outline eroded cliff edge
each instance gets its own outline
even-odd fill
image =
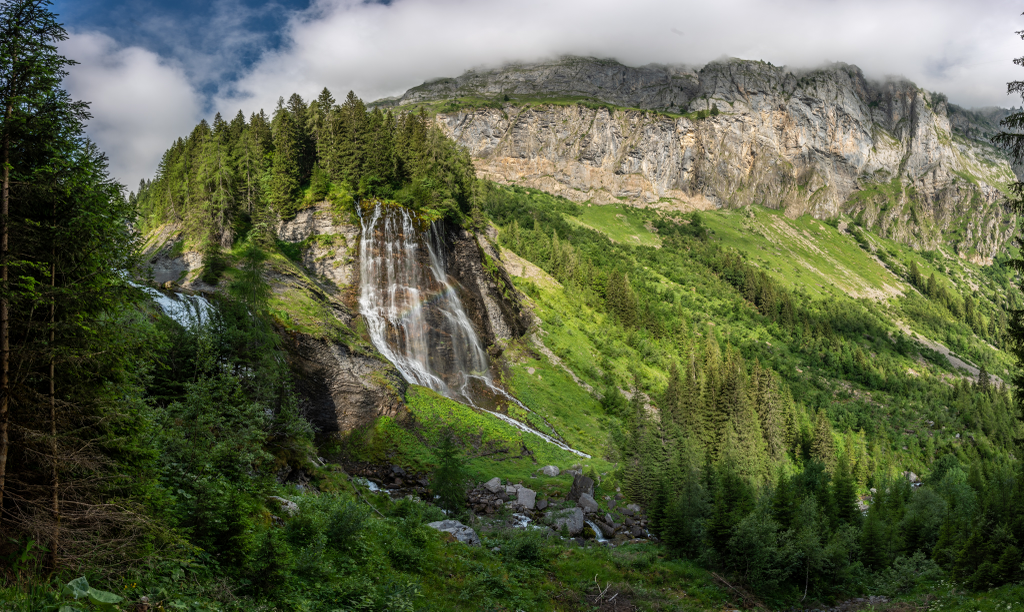
[[[511,67],[426,83],[387,104],[412,107],[441,99],[448,102],[434,106],[438,123],[472,154],[481,177],[542,189],[581,202],[605,203],[626,200],[639,204],[699,209],[757,204],[786,210],[792,217],[807,213],[823,219],[846,213],[883,234],[919,249],[934,249],[942,242],[952,242],[962,257],[981,262],[990,260],[1013,234],[1016,218],[1005,205],[1006,184],[1017,179],[1004,154],[979,138],[993,132],[993,121],[949,104],[941,94],[928,93],[905,79],[871,81],[855,65],[835,64],[816,70],[798,71],[754,61],[733,60],[714,62],[701,68],[647,66],[633,69],[607,60],[568,58],[550,63]],[[617,106],[548,100],[557,96],[593,99]]]

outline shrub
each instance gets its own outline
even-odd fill
[[[893,596],[911,591],[916,587],[940,579],[943,575],[941,568],[932,560],[919,551],[909,558],[903,556],[896,558],[891,566],[880,573],[877,580],[876,587],[879,592],[889,596]]]

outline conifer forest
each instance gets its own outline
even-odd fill
[[[376,103],[324,87],[314,99],[293,92],[268,110],[213,115],[170,142],[150,176],[131,186],[112,177],[108,158],[86,134],[93,111],[67,91],[68,78],[82,67],[62,50],[70,35],[47,0],[0,0],[1,206],[0,218],[0,612],[172,611],[205,612],[748,610],[1011,611],[1024,597],[1023,243],[1017,237],[1024,210],[1024,111],[1010,109],[994,119],[909,84],[919,122],[935,120],[936,145],[961,151],[941,190],[914,173],[917,141],[876,117],[877,145],[908,147],[894,170],[862,171],[853,182],[773,161],[785,180],[728,155],[731,124],[754,113],[718,88],[679,104],[645,105],[578,84],[570,92],[538,77],[536,91],[478,87],[477,82],[512,83],[529,65],[438,80]],[[666,124],[704,144],[675,161],[683,174],[659,196],[646,198],[653,156],[623,171]],[[772,64],[721,59],[692,78],[731,69],[750,91]],[[596,162],[608,134],[634,130],[606,176]],[[613,60],[564,59],[579,74],[624,68]],[[858,69],[844,64],[834,72],[791,79],[797,88]],[[882,92],[861,104],[868,114],[892,104]]]

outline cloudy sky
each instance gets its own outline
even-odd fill
[[[833,60],[859,65],[869,77],[901,75],[929,90],[946,92],[952,102],[967,106],[1020,106],[1021,100],[1005,96],[1006,81],[1024,78],[1024,69],[1012,66],[1011,58],[1024,55],[1024,43],[1014,31],[1024,30],[1023,6],[1007,0],[641,0],[611,2],[606,0],[393,0],[384,2],[337,0],[54,0],[54,8],[71,35],[61,52],[78,62],[66,84],[73,96],[93,103],[89,135],[110,155],[112,174],[131,188],[153,173],[163,151],[203,117],[273,109],[278,97],[297,92],[309,99],[326,86],[340,99],[350,88],[366,101],[397,94],[430,78],[457,75],[469,68],[573,54],[615,58],[626,64],[666,63],[699,65],[723,56],[766,60],[780,66],[811,67]]]

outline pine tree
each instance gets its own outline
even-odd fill
[[[674,426],[682,424],[682,416],[680,410],[683,393],[682,382],[678,366],[674,361],[670,364],[668,382],[661,403],[661,416],[663,427],[670,423]]]
[[[922,282],[921,277],[916,261],[912,259],[909,268],[909,275],[911,284],[915,287],[920,289],[922,286]]]
[[[831,474],[835,469],[837,464],[837,459],[832,432],[831,425],[824,409],[819,409],[818,413],[816,417],[813,438],[810,451],[811,457],[825,465]]]
[[[32,539],[50,549],[49,568],[58,572],[61,558],[72,557],[79,564],[110,551],[91,541],[100,521],[110,519],[110,469],[138,475],[119,459],[137,460],[130,452],[112,462],[98,455],[100,444],[116,444],[119,428],[139,425],[130,421],[135,391],[126,382],[135,364],[130,319],[122,314],[133,305],[135,294],[126,284],[122,272],[134,267],[134,212],[107,173],[106,159],[84,135],[88,105],[72,100],[60,84],[74,62],[58,54],[56,45],[68,37],[43,0],[6,0],[0,4],[0,164],[2,168],[2,209],[0,213],[0,353],[0,532],[13,539]],[[11,369],[11,353],[18,355],[18,367]]]
[[[703,445],[711,459],[717,458],[719,441],[716,431],[717,415],[721,390],[721,363],[718,345],[711,330],[709,329],[704,351],[703,382],[701,390],[700,413],[701,417],[699,420],[703,426]]]
[[[284,107],[282,98],[278,103],[271,126],[272,128],[274,149],[269,199],[275,209],[282,218],[289,219],[296,213],[302,167],[302,136],[292,114]]]
[[[457,516],[465,510],[466,498],[466,485],[468,478],[465,468],[465,461],[459,446],[455,439],[451,431],[442,434],[439,445],[435,451],[436,466],[430,480],[430,490],[437,498],[437,504],[451,516]]]

